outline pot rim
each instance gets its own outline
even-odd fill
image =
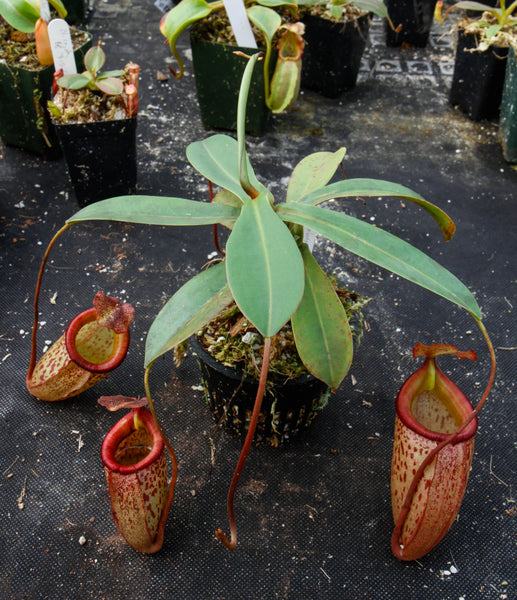
[[[196,338],[195,334],[188,339],[192,349],[199,359],[206,363],[210,367],[219,373],[238,382],[254,385],[258,385],[258,380],[250,377],[243,377],[241,372],[237,369],[225,365],[216,359],[206,351],[200,342]],[[268,379],[279,385],[292,386],[299,386],[314,381],[321,381],[308,372],[295,378],[289,378],[285,377],[283,381],[277,375],[274,379],[272,375]]]

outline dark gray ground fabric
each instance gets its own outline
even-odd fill
[[[240,545],[230,553],[213,537],[216,526],[228,530],[224,501],[240,444],[224,434],[217,435],[199,389],[200,378],[192,355],[178,369],[168,354],[154,366],[150,381],[162,423],[179,457],[179,478],[162,551],[150,557],[139,554],[125,545],[112,520],[99,451],[103,437],[119,417],[96,404],[99,395],[142,395],[145,335],[153,319],[168,297],[210,259],[213,248],[211,227],[170,229],[105,223],[78,224],[65,233],[51,255],[42,290],[38,353],[61,335],[72,316],[89,307],[98,289],[133,303],[137,312],[128,359],[104,381],[78,398],[51,404],[31,398],[23,384],[29,358],[33,292],[39,261],[52,234],[78,209],[63,161],[46,162],[13,148],[0,147],[0,195],[2,210],[0,316],[0,597],[7,600],[276,599],[373,599],[472,600],[517,598],[517,437],[515,429],[516,328],[516,172],[503,162],[495,123],[473,123],[446,103],[453,62],[452,42],[438,29],[425,50],[386,49],[381,21],[374,21],[357,88],[332,101],[305,91],[291,110],[274,118],[265,136],[248,140],[249,155],[259,177],[281,199],[292,167],[308,152],[346,147],[345,176],[386,178],[409,186],[450,213],[459,228],[452,242],[445,243],[430,216],[401,200],[357,199],[336,202],[334,207],[383,227],[423,249],[460,277],[475,292],[497,351],[498,369],[496,385],[481,416],[472,471],[459,517],[444,540],[426,558],[403,564],[390,554],[392,523],[389,487],[395,396],[405,378],[421,364],[410,356],[414,343],[446,342],[478,352],[478,362],[468,364],[444,356],[441,366],[476,404],[489,376],[488,352],[473,320],[464,311],[317,238],[314,252],[324,267],[353,289],[373,298],[366,311],[368,328],[347,379],[304,437],[278,449],[259,447],[252,450],[235,499]],[[112,69],[134,59],[142,67],[138,134],[139,192],[207,199],[207,186],[186,162],[186,144],[209,135],[202,128],[197,110],[187,38],[180,43],[187,64],[183,81],[157,82],[156,71],[168,72],[169,52],[158,31],[159,11],[148,1],[99,2],[89,25],[95,39],[103,39]],[[215,439],[215,461],[211,464],[211,438]]]

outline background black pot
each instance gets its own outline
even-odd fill
[[[317,16],[306,15],[301,19],[305,26],[304,40],[306,41],[302,62],[301,86],[315,91],[329,98],[338,98],[345,90],[353,88],[356,84],[360,66],[366,43],[370,25],[370,15],[367,14],[354,21],[350,21],[345,24],[333,22]]]
[[[387,21],[385,26],[386,34],[386,42],[389,47],[396,47],[405,44],[420,47],[424,47],[427,45],[432,25],[436,0],[386,0],[386,4],[390,18],[395,28],[402,24],[400,32],[393,31]]]
[[[96,201],[119,195],[131,194],[135,189],[137,176],[136,137],[137,117],[133,118],[90,123],[55,125],[78,203],[82,207]]]
[[[211,129],[236,130],[238,94],[243,73],[247,62],[241,57],[234,55],[235,50],[249,55],[258,52],[253,49],[211,42],[201,39],[193,30],[190,37],[197,96],[204,129]],[[261,135],[266,129],[271,113],[266,104],[264,82],[264,73],[262,68],[256,68],[253,74],[249,94],[246,115],[246,132],[252,135]],[[274,68],[274,60],[271,60],[271,73]]]
[[[51,99],[51,88],[54,71],[54,65],[37,69],[28,69],[22,66],[14,66],[1,61],[0,66],[0,137],[6,145],[18,147],[38,154],[49,159],[58,157],[61,153],[59,143],[53,128],[47,109],[47,101]],[[91,37],[89,34],[84,44],[74,52],[76,63],[79,70],[83,64],[84,55],[91,45]]]
[[[476,48],[476,36],[472,34],[467,34],[460,30],[458,36],[453,77],[449,96],[450,104],[457,106],[473,120],[498,118],[500,108],[508,49],[492,47],[482,52],[476,51],[468,51]]]
[[[504,157],[507,162],[512,163],[517,163],[517,57],[514,49],[510,48],[507,60],[506,70],[502,98],[500,116],[500,131]]]
[[[268,386],[262,402],[261,412],[254,439],[256,443],[265,443],[276,446],[302,433],[311,424],[317,413],[326,405],[330,389],[321,381],[307,374],[293,380],[280,380],[269,377],[267,381],[274,381],[274,386]],[[216,422],[221,423],[227,431],[243,439],[247,432],[255,400],[258,384],[256,380],[245,378],[235,369],[225,366],[208,354],[195,339],[191,338],[190,343],[198,359],[207,402],[214,415]]]

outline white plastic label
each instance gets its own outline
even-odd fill
[[[62,19],[53,19],[48,26],[48,31],[51,48],[54,61],[55,71],[63,69],[63,75],[73,74],[77,73],[76,65],[73,50],[73,46],[68,23]]]
[[[162,13],[166,13],[174,7],[174,4],[172,0],[157,0],[154,2],[154,6],[158,8]]]
[[[50,12],[50,8],[47,0],[40,0],[39,5],[40,3],[40,17],[47,23],[49,22],[51,17]]]
[[[257,44],[248,18],[243,0],[223,0],[225,8],[237,42],[237,46],[248,48],[257,48]]]

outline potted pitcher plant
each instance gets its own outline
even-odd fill
[[[492,360],[492,374],[483,402],[491,385],[495,363],[492,346],[482,320],[481,311],[473,295],[459,279],[423,252],[387,231],[322,204],[328,200],[369,196],[404,199],[423,209],[438,225],[447,241],[453,237],[455,226],[449,216],[416,192],[396,183],[375,179],[346,179],[329,183],[344,157],[345,148],[310,154],[298,163],[290,178],[284,202],[276,202],[268,188],[255,174],[245,147],[245,112],[253,69],[262,56],[257,52],[248,58],[241,58],[245,63],[238,104],[237,139],[227,135],[217,134],[187,146],[187,157],[194,168],[217,189],[210,202],[174,197],[160,197],[139,195],[115,197],[89,205],[72,216],[52,240],[49,250],[63,232],[86,221],[118,221],[163,226],[213,225],[227,227],[229,236],[219,259],[197,274],[175,292],[159,311],[148,332],[145,349],[144,385],[149,406],[153,406],[148,376],[156,360],[170,351],[180,355],[186,342],[194,336],[200,341],[221,315],[230,310],[235,311],[236,319],[230,328],[239,344],[246,335],[256,350],[256,368],[253,402],[239,459],[228,492],[227,505],[230,527],[229,537],[218,527],[216,537],[231,550],[237,545],[234,495],[261,416],[262,403],[267,389],[277,385],[272,358],[282,344],[286,327],[290,328],[296,352],[308,376],[335,391],[346,376],[353,358],[353,337],[346,306],[333,279],[321,268],[306,241],[308,228],[351,252],[443,297],[467,311],[479,326],[487,342]],[[452,445],[473,420],[482,403],[474,411],[467,408],[456,409],[444,390],[443,379],[432,369],[437,351],[431,351],[424,375],[417,375],[417,385],[402,394],[405,403],[401,415],[405,424],[412,409],[407,399],[427,389],[435,400],[451,410],[454,423],[427,457],[422,451],[423,471],[438,453]],[[398,511],[403,513],[396,532],[403,530],[408,505],[425,501],[415,496],[413,489],[419,482],[409,470],[402,479],[416,482],[410,489],[399,491],[404,497]],[[124,426],[130,436],[137,427],[140,417],[137,413]],[[163,486],[158,495],[163,506],[167,503]],[[401,467],[396,466],[394,478],[396,483]],[[427,502],[434,507],[435,496]],[[436,390],[433,381],[441,382]],[[157,423],[156,410],[151,412]]]
[[[54,62],[49,39],[47,22],[41,15],[39,2],[28,0],[0,0],[0,137],[6,145],[18,147],[35,153],[45,158],[56,158],[60,153],[59,143],[46,110],[46,102],[50,99],[54,70]],[[71,35],[76,66],[81,65],[84,54],[91,44],[91,34],[72,28]],[[61,0],[50,0],[53,15],[65,17],[67,12]]]

